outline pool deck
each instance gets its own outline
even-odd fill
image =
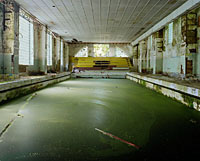
[[[199,111],[200,111],[200,82],[198,81],[199,80],[195,81],[177,80],[177,79],[164,76],[160,75],[142,74],[131,72],[133,73],[127,73],[126,78],[136,82],[143,85],[148,88],[152,89],[167,96],[177,100],[186,105]]]
[[[43,88],[49,85],[63,81],[68,79],[71,77],[71,73],[70,72],[66,72],[64,73],[54,74],[50,74],[42,76],[32,76],[22,77],[13,81],[4,82],[0,83],[0,103],[18,97],[22,95],[25,95],[35,91]]]

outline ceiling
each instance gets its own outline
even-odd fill
[[[69,41],[74,38],[79,41],[88,42],[97,42],[101,43],[118,42],[122,43],[127,42],[131,42],[154,25],[188,0],[16,0],[20,5],[32,14],[37,17],[40,21],[49,26],[50,29],[60,35],[66,40]]]

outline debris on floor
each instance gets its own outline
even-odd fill
[[[122,139],[109,133],[103,131],[97,128],[95,128],[95,130],[103,134],[115,139],[124,143],[128,145],[136,148],[136,149],[140,149],[140,147],[132,143]]]
[[[197,121],[196,121],[192,119],[189,121],[193,124],[197,124]]]

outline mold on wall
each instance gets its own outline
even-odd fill
[[[199,45],[200,25],[199,21],[200,21],[200,9],[195,9],[176,19],[172,22],[159,31],[154,33],[143,40],[139,42],[140,43],[132,48],[136,49],[137,46],[139,46],[138,53],[138,57],[133,57],[133,62],[138,61],[137,66],[139,72],[144,73],[161,74],[182,79],[190,77],[200,77],[200,49]]]
[[[3,13],[4,7],[0,2],[0,80],[1,78],[2,77],[4,72],[3,71]]]
[[[182,35],[182,26],[181,19],[183,18],[179,18],[173,22],[173,39],[172,43],[169,43],[169,30],[168,26],[165,28],[164,33],[164,48],[165,50],[163,52],[163,73],[164,73],[171,76],[178,77],[182,75],[184,76],[186,74],[185,69],[185,61],[186,47],[186,43]]]
[[[18,49],[19,43],[19,6],[13,1],[8,0],[4,2],[4,5],[1,4],[0,11],[1,9],[0,19],[0,23],[2,24],[0,28],[1,39],[0,44],[1,44],[0,51],[1,49],[0,55],[1,59],[0,64],[1,62],[1,77],[4,79],[12,79],[17,78],[19,73],[18,69],[19,67],[18,63],[19,47]]]
[[[200,78],[200,8],[198,9],[197,10],[197,24],[198,22],[197,29],[197,45],[198,47],[196,55],[196,71],[195,71],[198,78]]]

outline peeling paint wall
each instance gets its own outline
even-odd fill
[[[1,77],[3,73],[3,6],[0,2],[0,80],[1,78]]]
[[[133,70],[134,72],[138,72],[138,45],[134,47],[133,48]]]
[[[185,69],[185,63],[186,45],[186,41],[185,43],[182,34],[182,32],[181,27],[182,29],[181,22],[181,18],[178,18],[180,19],[174,21],[173,26],[173,42],[171,43],[168,42],[169,36],[169,31],[168,26],[165,27],[164,32],[164,40],[163,63],[163,73],[173,76],[178,76],[181,74],[185,75],[186,74]]]
[[[28,68],[29,75],[43,75],[47,73],[47,55],[46,44],[47,40],[46,31],[46,27],[45,27],[41,25],[36,22],[34,22],[34,65],[30,65]]]
[[[66,42],[65,44],[64,53],[64,71],[68,71],[69,69],[69,46]]]
[[[161,74],[168,75],[174,77],[178,77],[182,78],[189,77],[196,77],[194,76],[200,77],[200,43],[199,39],[200,35],[200,9],[196,9],[184,15],[173,21],[173,29],[171,33],[169,30],[169,25],[167,25],[162,29],[146,38],[133,48],[134,58],[133,57],[134,70],[143,73]],[[171,37],[170,32],[172,36],[171,42],[169,41]],[[197,27],[197,23],[199,23],[198,29]],[[138,51],[136,50],[138,45]],[[137,65],[137,67],[134,66]]]
[[[63,72],[64,67],[68,70],[68,63],[69,57],[68,59],[69,54],[64,55],[65,49],[63,46],[63,60],[67,63],[61,67],[61,36],[54,34],[58,37],[52,42],[54,43],[53,48],[53,65],[48,67],[47,66],[47,28],[49,27],[42,25],[39,21],[34,21],[34,65],[24,66],[19,66],[19,18],[20,6],[12,0],[5,0],[3,6],[0,2],[0,79],[14,79],[19,77],[19,75],[40,75],[47,74],[47,67],[49,72]],[[27,15],[28,17],[33,18],[29,13],[22,13]],[[66,52],[69,53],[69,48],[68,46]],[[19,73],[19,69],[20,67],[20,72],[24,73]]]
[[[200,7],[197,11],[197,19],[198,23],[197,32],[197,39],[198,41],[197,42],[198,48],[196,56],[196,73],[198,78],[200,78]]]
[[[19,56],[18,58],[19,52],[19,7],[15,2],[8,0],[9,1],[5,1],[5,5],[0,7],[1,9],[0,20],[2,24],[1,27],[1,42],[2,46],[1,51],[1,57],[3,61],[3,63],[1,60],[1,76],[5,79],[13,79],[18,77],[19,71]],[[2,11],[3,9],[3,13]],[[2,29],[3,27],[3,31]]]
[[[138,69],[140,73],[144,73],[147,72],[147,40],[144,40],[140,42],[138,48],[138,52],[139,50],[138,55]]]
[[[56,37],[56,56],[55,54],[56,58],[55,56],[56,62],[56,71],[59,72],[61,67],[61,58],[60,60],[61,56],[60,58],[61,52],[60,53],[61,47],[61,40],[59,36],[57,39]]]

